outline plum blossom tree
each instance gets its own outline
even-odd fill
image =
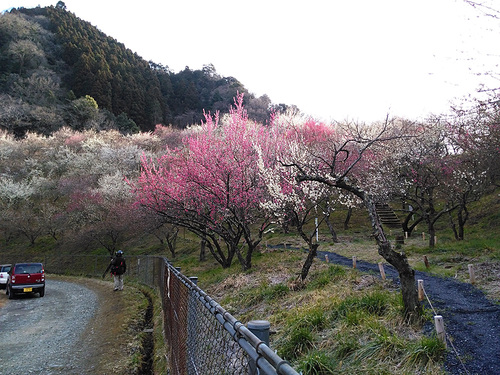
[[[456,160],[451,157],[446,140],[446,130],[441,122],[437,121],[424,124],[419,124],[409,130],[413,136],[402,139],[397,142],[397,146],[385,159],[386,172],[392,176],[391,182],[395,185],[392,191],[393,196],[401,199],[409,215],[414,215],[418,217],[417,222],[421,220],[426,223],[429,236],[429,246],[435,246],[436,224],[439,219],[456,208],[456,204],[446,204],[451,200],[447,200],[450,179],[456,167]]]
[[[363,202],[368,212],[373,230],[373,235],[378,245],[378,253],[397,270],[400,278],[405,315],[409,320],[417,320],[422,312],[418,297],[415,282],[415,272],[410,266],[405,254],[394,251],[386,236],[376,209],[377,196],[384,193],[384,183],[380,183],[380,174],[375,172],[382,154],[391,148],[391,142],[406,137],[404,124],[387,120],[383,123],[367,126],[360,124],[351,123],[328,126],[312,122],[301,127],[275,122],[272,126],[278,129],[288,125],[289,130],[283,133],[289,136],[281,136],[279,162],[284,167],[288,168],[299,182],[315,182],[344,191],[347,196],[353,195]]]
[[[199,236],[206,244],[213,257],[224,267],[229,267],[235,255],[244,269],[250,269],[252,254],[258,245],[269,222],[259,206],[262,196],[266,191],[256,167],[257,154],[253,146],[263,134],[264,129],[249,121],[243,106],[243,95],[239,95],[235,100],[235,106],[224,121],[219,121],[218,115],[212,116],[206,114],[206,123],[183,139],[183,147],[166,150],[165,154],[154,162],[150,159],[142,158],[142,174],[134,188],[139,204],[149,208],[163,216],[167,222],[186,228]],[[246,245],[246,255],[239,241],[243,239]]]
[[[464,228],[469,216],[469,204],[480,199],[487,191],[498,186],[500,155],[499,141],[500,137],[500,129],[498,122],[499,105],[494,100],[492,104],[476,103],[475,107],[467,111],[455,109],[455,115],[450,119],[442,119],[447,129],[447,143],[452,153],[455,165],[447,187],[447,194],[451,205],[455,204],[457,208],[454,213],[456,217],[456,223],[450,212],[450,220],[456,240],[464,240]]]
[[[334,195],[338,201],[342,201],[339,195],[343,195],[340,190],[317,181],[298,181],[294,170],[279,162],[289,150],[281,148],[283,144],[278,139],[289,139],[295,137],[294,133],[281,132],[283,130],[275,127],[276,131],[269,134],[272,141],[265,144],[255,145],[259,155],[258,166],[269,192],[261,203],[261,207],[268,212],[274,221],[282,225],[288,223],[293,225],[308,247],[308,254],[305,260],[300,273],[300,281],[304,282],[316,256],[319,244],[315,239],[316,231],[323,221],[328,219],[331,206],[331,200]],[[310,224],[314,218],[315,222],[312,230],[307,230]],[[307,122],[305,126],[315,126],[315,123]],[[263,148],[267,145],[278,145],[278,147],[272,147]],[[319,131],[316,135],[321,135]]]

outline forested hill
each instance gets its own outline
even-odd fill
[[[118,128],[125,133],[153,130],[156,124],[172,125],[182,127],[200,122],[203,118],[203,111],[226,113],[238,91],[245,93],[245,105],[251,119],[265,122],[273,105],[267,95],[258,98],[251,94],[236,78],[220,76],[212,65],[205,65],[202,70],[192,70],[187,67],[176,74],[166,66],[145,60],[117,41],[67,10],[63,2],[59,2],[55,7],[13,9],[0,16],[0,97],[2,104],[0,111],[0,128],[22,137],[27,131],[49,134],[65,125],[78,130],[93,128],[100,129]],[[286,105],[274,105],[274,109],[284,109]]]

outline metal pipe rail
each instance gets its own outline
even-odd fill
[[[198,300],[232,338],[246,354],[258,370],[254,374],[273,375],[299,375],[288,362],[279,357],[265,342],[261,340],[254,334],[242,323],[234,317],[219,304],[196,285],[192,280],[181,273],[179,269],[175,268],[166,258],[162,258],[166,267],[165,271],[167,275],[163,274],[162,279],[166,281],[174,276],[189,289],[192,298]],[[167,289],[161,292],[163,296],[165,292],[170,295],[169,284],[163,286]]]

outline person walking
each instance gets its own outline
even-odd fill
[[[115,258],[114,256],[110,263],[110,272],[114,278],[114,291],[122,291],[124,287],[124,276],[123,276],[126,271],[126,262],[123,256],[123,252],[120,250],[116,252]]]

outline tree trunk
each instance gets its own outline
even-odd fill
[[[352,214],[352,209],[350,206],[348,209],[347,215],[344,222],[344,230],[348,230],[349,226],[349,224]]]
[[[415,280],[415,272],[409,265],[406,255],[392,250],[390,242],[387,239],[383,230],[380,219],[376,211],[375,204],[371,196],[363,193],[362,197],[369,214],[374,232],[374,236],[378,245],[378,253],[390,264],[397,270],[400,278],[404,312],[405,319],[410,322],[418,322],[422,314],[422,308],[418,298],[418,293]]]
[[[450,225],[452,230],[454,234],[455,240],[459,240],[459,235],[451,212],[449,212],[448,215],[449,215]]]
[[[466,206],[464,206],[459,208],[458,215],[458,228],[459,226],[458,233],[458,239],[460,240],[464,240],[464,228],[469,216],[469,213]]]
[[[428,224],[429,238],[429,247],[434,248],[436,243],[435,238],[435,236],[436,234],[433,222],[429,222]]]
[[[301,277],[301,281],[304,281],[307,277],[309,271],[313,263],[313,262],[317,255],[317,251],[319,244],[317,244],[309,243],[309,249],[308,254],[306,260],[303,265],[300,276]]]
[[[330,214],[329,212],[325,214],[325,221],[329,229],[330,233],[332,237],[332,241],[335,243],[338,243],[338,237],[333,225],[330,220]]]
[[[409,225],[409,222],[414,219],[413,218],[415,214],[415,212],[410,212],[405,218],[405,219],[402,224],[403,232],[408,234],[409,237],[411,237],[413,231],[418,224],[422,221],[422,217],[419,217],[416,221],[415,219],[411,225]]]
[[[206,245],[207,243],[206,238],[202,238],[201,240],[200,247],[199,261],[205,261],[206,259]]]

